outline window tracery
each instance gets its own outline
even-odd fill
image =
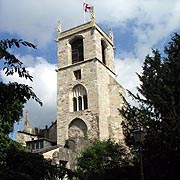
[[[88,103],[87,92],[84,86],[80,85],[76,85],[73,89],[73,111],[77,111],[84,110],[88,108]]]

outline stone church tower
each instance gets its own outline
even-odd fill
[[[26,113],[25,127],[23,131],[19,131],[17,135],[17,140],[26,146],[31,152],[40,153],[47,159],[52,159],[52,164],[66,163],[70,169],[75,169],[75,160],[82,151],[94,140],[99,139],[99,140],[110,139],[118,142],[123,140],[123,135],[121,126],[122,118],[118,109],[122,107],[123,101],[120,94],[124,94],[124,90],[115,79],[116,78],[114,60],[114,47],[112,30],[111,29],[108,36],[95,22],[93,11],[91,11],[91,21],[63,32],[62,33],[60,21],[57,29],[58,35],[57,39],[58,47],[58,58],[57,81],[57,120],[48,129],[47,125],[44,129],[39,130],[35,127],[34,131],[30,126],[28,117]]]
[[[101,140],[109,138],[118,142],[123,139],[123,136],[121,127],[122,117],[120,116],[118,108],[121,108],[123,103],[121,98],[120,93],[124,94],[124,90],[115,79],[114,50],[113,36],[112,29],[108,36],[95,22],[94,16],[91,13],[91,21],[66,31],[62,32],[60,22],[57,28],[58,36],[57,40],[58,46],[58,59],[57,82],[57,144],[64,146],[66,140],[81,138],[87,138],[91,140],[99,139]]]

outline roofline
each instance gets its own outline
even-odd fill
[[[91,29],[97,29],[98,32],[107,39],[108,42],[113,46],[114,46],[114,43],[113,42],[104,30],[96,23],[92,21],[90,21],[88,22],[80,25],[67,30],[60,33],[58,33],[58,35],[57,42],[62,39],[67,38],[69,36],[71,36],[75,34],[80,33],[83,31]]]
[[[18,133],[21,133],[29,135],[38,137],[39,135],[38,134],[34,134],[23,131],[18,131]]]
[[[39,138],[34,140],[28,141],[25,142],[28,143],[26,142],[31,142],[38,141],[45,140],[52,143],[58,143],[56,141],[52,141],[46,138]]]
[[[54,146],[50,146],[45,148],[34,150],[32,150],[32,153],[38,153],[42,154],[53,150],[56,149],[57,149],[61,146],[60,145],[56,145]]]

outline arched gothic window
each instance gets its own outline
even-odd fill
[[[84,53],[83,42],[83,38],[82,36],[78,36],[76,37],[75,37],[70,41],[72,53],[72,64],[79,62],[84,60]]]
[[[88,108],[88,103],[87,92],[84,86],[80,85],[76,85],[73,89],[73,111],[77,111],[84,110]]]

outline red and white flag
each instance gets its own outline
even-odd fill
[[[84,2],[83,4],[83,8],[85,12],[88,12],[90,10],[91,6],[87,3]]]

